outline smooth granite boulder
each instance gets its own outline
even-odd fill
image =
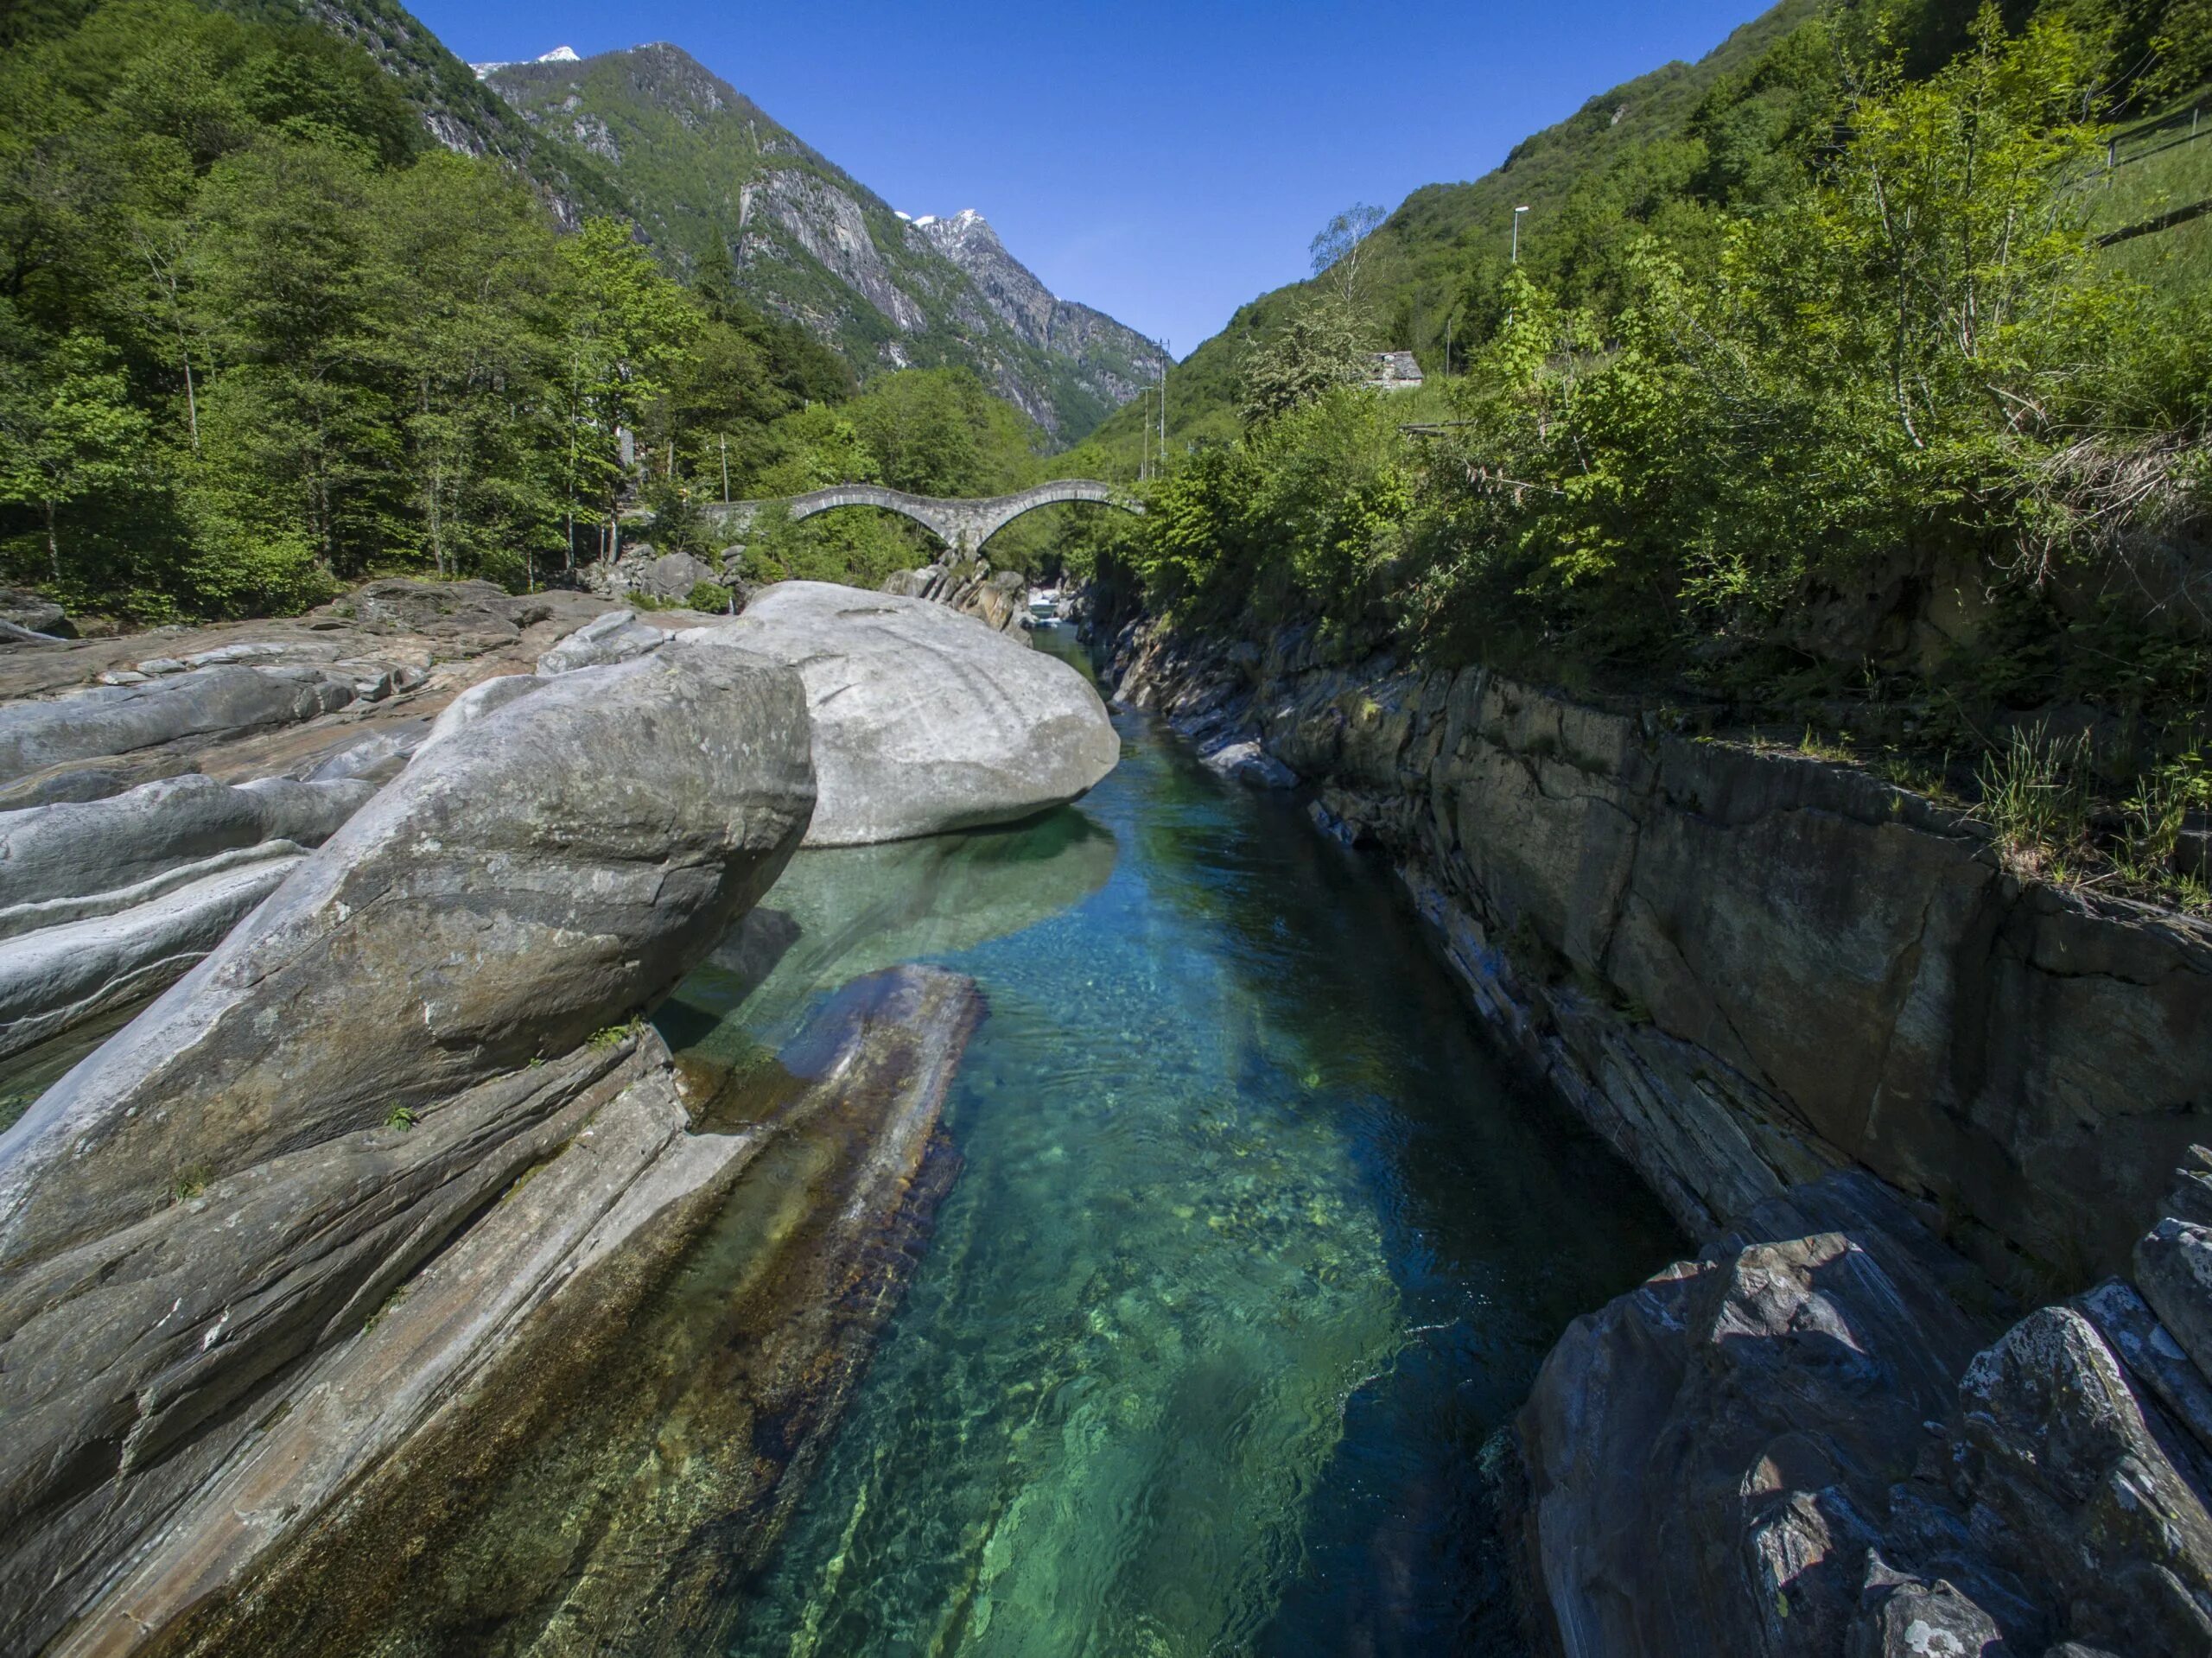
[[[641,1007],[668,988],[779,873],[814,802],[805,707],[794,677],[742,651],[693,645],[614,667],[558,677],[448,741],[426,746],[406,772],[296,872],[245,927],[147,1013],[54,1089],[0,1142],[0,1270],[141,1217],[169,1200],[181,1169],[215,1178],[452,1093],[540,1054],[563,1052],[605,1021],[608,1007]]]
[[[259,668],[226,664],[127,685],[102,686],[50,700],[0,705],[0,779],[10,780],[62,762],[125,753],[188,737],[248,732],[299,723],[343,707],[357,694],[351,682],[313,666]]]
[[[814,797],[804,691],[790,670],[729,648],[679,645],[639,661],[561,677],[426,749],[183,981],[39,1099],[0,1141],[0,1653],[34,1652],[86,1608],[184,1502],[213,1502],[229,1457],[278,1420],[416,1268],[490,1214],[529,1172],[594,1132],[594,1117],[632,1086],[659,1090],[658,1146],[671,1136],[664,1052],[623,1022],[687,972],[774,879],[803,836]],[[446,1339],[498,1350],[490,1300],[467,1299]],[[579,1225],[643,1175],[643,1163],[613,1183],[588,1175],[569,1204]],[[525,1238],[510,1274],[560,1274],[565,1244]],[[342,1478],[367,1443],[319,1448]],[[415,1382],[391,1382],[397,1433]],[[126,1647],[143,1628],[123,1618]]]
[[[308,783],[274,778],[233,787],[195,773],[150,783],[103,800],[0,813],[0,1056],[19,1051],[106,1011],[155,994],[186,972],[283,880],[308,848],[323,842],[376,792],[376,784],[356,777]]]
[[[586,624],[546,651],[538,660],[537,672],[552,675],[627,660],[660,648],[670,636],[666,632],[639,620],[632,611],[612,611]]]
[[[699,633],[797,667],[806,685],[820,794],[809,845],[862,845],[1017,820],[1084,794],[1118,762],[1119,740],[1095,690],[1073,667],[936,603],[822,583],[791,581],[763,589],[739,618]]]

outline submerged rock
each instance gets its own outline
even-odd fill
[[[237,1576],[272,1532],[283,1540],[248,1592],[200,1615],[169,1653],[468,1651],[594,1655],[724,1650],[737,1585],[772,1548],[893,1308],[957,1158],[937,1128],[939,1113],[982,1003],[969,979],[910,966],[853,985],[823,1008],[768,1083],[758,1074],[731,1079],[728,1098],[703,1103],[712,1131],[686,1136],[671,1095],[638,1084],[594,1124],[594,1140],[565,1154],[421,1282],[306,1406],[257,1448],[213,1516],[217,1547],[163,1549],[113,1597],[105,1627],[124,1638],[133,1619],[156,1624]],[[418,1424],[401,1454],[378,1463],[346,1494],[339,1524],[297,1526],[290,1516],[397,1413]],[[467,1367],[451,1351],[493,1318],[511,1326],[495,1361]],[[612,1166],[639,1171],[611,1207],[588,1196]],[[396,1407],[380,1381],[419,1390]]]
[[[316,853],[185,980],[41,1098],[0,1142],[0,1623],[9,1648],[34,1648],[86,1605],[164,1515],[196,1494],[245,1436],[267,1424],[302,1363],[359,1331],[394,1286],[524,1172],[582,1131],[608,1097],[609,1065],[636,1045],[609,1028],[679,979],[773,879],[802,836],[813,799],[804,696],[795,675],[740,651],[680,644],[645,659],[542,682],[531,695],[425,753]]]
[[[896,840],[1016,820],[1081,796],[1119,760],[1119,740],[1096,692],[1074,668],[930,601],[795,581],[765,588],[734,621],[699,632],[797,667],[806,684],[821,791],[809,845],[839,846]]]

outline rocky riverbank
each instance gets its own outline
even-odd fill
[[[37,922],[0,941],[0,962],[59,964],[16,974],[35,1019],[181,979],[30,1104],[0,1149],[0,1653],[273,1649],[312,1624],[327,1645],[416,1591],[393,1585],[435,1525],[466,1528],[451,1477],[494,1501],[479,1459],[565,1418],[593,1372],[573,1368],[644,1308],[759,1169],[785,1216],[741,1318],[760,1365],[698,1401],[646,1409],[608,1442],[651,1460],[639,1426],[692,1410],[721,1436],[733,1410],[778,1421],[786,1455],[743,1458],[696,1490],[700,1561],[729,1560],[729,1535],[770,1537],[788,1469],[803,1475],[900,1282],[901,1242],[927,1221],[934,1115],[980,1006],[957,975],[902,973],[858,988],[812,1045],[822,1063],[768,1100],[725,1101],[715,1078],[678,1075],[640,1014],[726,937],[818,823],[850,842],[1020,817],[1083,791],[1119,753],[1102,706],[1078,674],[939,606],[835,589],[768,594],[740,625],[408,585],[365,588],[325,633],[403,606],[424,619],[409,684],[296,625],[221,663],[156,657],[144,641],[22,647],[0,670],[28,697],[0,706],[17,809],[0,811],[0,915]],[[555,1624],[587,1631],[641,1595],[670,1606],[680,1578],[705,1605],[709,1571],[636,1578],[610,1532],[608,1568],[576,1585],[517,1561],[512,1579],[565,1600]],[[274,881],[181,941],[149,912],[237,868]],[[53,936],[90,924],[111,929],[119,967],[88,997]],[[890,743],[859,682],[940,725],[914,753]]]
[[[1530,1558],[1547,1639],[1571,1655],[1751,1650],[1811,1654],[2059,1649],[2069,1641],[2121,1653],[2211,1651],[2212,1248],[2199,1158],[2212,1065],[2212,930],[2188,918],[2021,881],[2005,869],[1980,827],[1859,772],[1673,732],[1656,715],[1598,709],[1479,669],[1446,674],[1388,659],[1337,664],[1305,632],[1260,643],[1184,640],[1141,622],[1111,639],[1109,676],[1122,700],[1164,713],[1218,770],[1262,786],[1311,785],[1316,823],[1393,861],[1484,1020],[1645,1177],[1706,1251],[1575,1325],[1549,1359],[1522,1420]]]

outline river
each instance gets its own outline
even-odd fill
[[[896,961],[936,961],[976,977],[990,1005],[945,1111],[963,1166],[899,1310],[776,1556],[738,1595],[735,1652],[800,1655],[1464,1653],[1521,1649],[1497,1526],[1497,1473],[1514,1412],[1563,1327],[1681,1252],[1683,1241],[1625,1166],[1489,1053],[1391,880],[1313,831],[1293,804],[1216,779],[1147,716],[1120,713],[1121,765],[1080,804],[1015,829],[801,857],[772,896],[802,927],[769,978],[734,1006],[726,969],[698,975],[662,1013],[663,1028],[696,1058],[788,1042],[805,1009],[853,975]],[[1074,655],[1065,633],[1042,632],[1041,647]]]

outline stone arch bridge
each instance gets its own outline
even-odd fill
[[[783,506],[794,522],[842,507],[865,505],[898,512],[922,524],[957,555],[973,556],[992,535],[1018,517],[1042,506],[1076,502],[1094,503],[1141,514],[1143,505],[1113,486],[1084,478],[1052,480],[1013,494],[988,499],[957,499],[923,497],[872,484],[843,484],[781,501],[753,501],[709,505],[704,511],[731,533],[749,528],[761,511]]]

